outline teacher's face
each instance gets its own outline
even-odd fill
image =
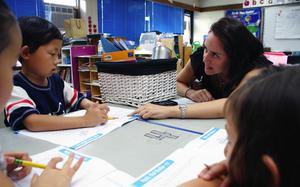
[[[205,48],[203,56],[203,61],[205,65],[205,73],[208,75],[222,74],[226,75],[228,67],[229,67],[228,61],[228,57],[224,50],[223,44],[221,42],[213,33],[214,32],[209,32],[207,40],[205,42]]]

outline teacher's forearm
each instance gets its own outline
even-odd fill
[[[227,98],[222,98],[224,99],[219,99],[211,101],[199,103],[191,104],[187,105],[186,118],[222,118],[224,117],[224,113],[223,109]]]

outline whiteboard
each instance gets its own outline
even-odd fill
[[[292,5],[265,7],[264,10],[264,16],[263,37],[263,41],[264,47],[271,47],[271,51],[300,51],[300,38],[297,36],[300,36],[300,31],[299,27],[300,22],[298,13],[295,17],[290,18],[294,10],[300,10],[300,4],[294,4]],[[280,15],[283,17],[278,17],[278,13],[282,12],[285,13]],[[290,19],[287,20],[288,16]]]
[[[278,39],[286,39],[293,38],[300,39],[300,6],[293,6],[291,7],[279,7],[279,10],[277,11],[275,21],[276,21],[275,26],[275,38]]]

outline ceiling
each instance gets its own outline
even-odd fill
[[[173,0],[174,3],[174,1],[177,2],[184,4],[188,4],[187,5],[199,7],[199,2],[202,0]],[[169,2],[172,2],[172,0],[169,0]]]
[[[226,5],[239,4],[243,2],[243,0],[167,0],[170,2],[178,2],[184,4],[186,4],[192,6],[201,7],[199,8],[214,6],[221,6]]]
[[[195,3],[196,4],[201,0],[174,0],[172,1],[180,2],[186,4],[193,5]]]
[[[189,10],[196,11],[207,11],[205,10],[211,11],[220,9],[224,9],[231,8],[229,9],[239,8],[241,7],[243,0],[152,0],[154,1],[168,4],[179,7]]]

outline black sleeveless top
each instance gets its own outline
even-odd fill
[[[206,75],[204,70],[205,66],[203,59],[204,48],[203,47],[199,47],[190,57],[191,64],[193,71],[194,75],[198,81],[200,81],[202,88],[208,90],[215,99],[225,98],[229,96],[232,91],[236,88],[241,80],[238,81],[237,86],[236,84],[232,85],[227,85],[222,83],[218,77],[218,75]],[[272,64],[273,63],[266,59],[262,54],[258,59],[253,62],[254,64],[254,68],[258,68],[267,67],[267,66]],[[248,72],[252,70],[252,69],[248,71]]]

